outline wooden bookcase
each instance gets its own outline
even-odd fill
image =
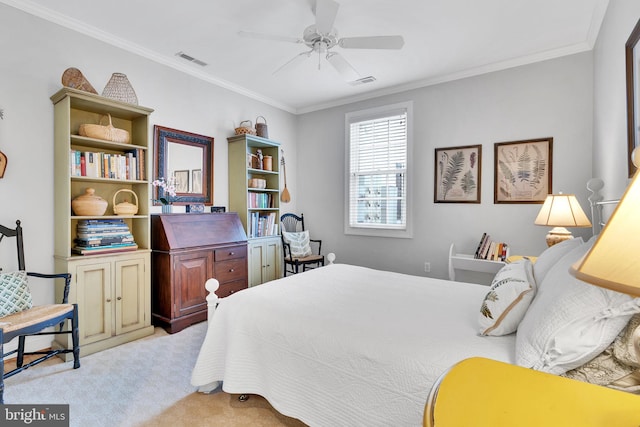
[[[282,253],[280,233],[280,143],[268,139],[250,135],[228,137],[229,202],[229,210],[237,212],[247,235],[249,251],[248,257],[249,275],[249,287],[281,277],[281,264]],[[270,232],[262,236],[255,232],[256,225],[252,225],[252,217],[262,217],[272,216],[276,227]],[[272,171],[252,167],[251,156],[256,154],[257,150],[261,150],[263,156],[272,156]],[[251,188],[248,181],[252,179],[264,179],[266,183],[266,188]],[[270,204],[256,205],[252,204],[252,199],[270,199]]]
[[[72,285],[68,301],[79,304],[79,318],[81,354],[84,355],[152,334],[150,274],[150,218],[149,214],[150,140],[149,119],[152,109],[116,101],[86,92],[64,87],[50,97],[54,107],[54,192],[55,243],[54,250],[56,271],[72,273]],[[72,252],[78,221],[86,219],[105,219],[110,218],[125,219],[138,247],[137,251],[89,255],[77,255]],[[72,175],[71,150],[117,154],[124,154],[136,148],[145,155],[141,179],[116,179]],[[111,114],[113,127],[127,130],[131,137],[131,143],[119,143],[79,136],[79,126],[83,124],[108,124],[104,117]],[[95,194],[109,202],[104,216],[75,216],[71,208],[71,200],[84,193],[86,188],[95,188]],[[138,212],[134,215],[113,215],[113,196],[121,189],[133,190],[138,198]],[[61,298],[62,286],[56,288],[56,300]]]

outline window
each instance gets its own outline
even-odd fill
[[[346,153],[347,161],[345,233],[352,234],[392,237],[412,237],[411,233],[409,193],[410,195],[409,162],[411,151],[410,137],[411,103],[404,103],[346,114]]]

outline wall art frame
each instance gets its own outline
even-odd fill
[[[552,171],[553,137],[506,142],[494,143],[494,204],[522,203],[542,204],[548,194],[552,194]]]
[[[627,111],[627,129],[628,137],[627,150],[628,176],[632,177],[635,173],[637,169],[633,162],[632,156],[634,149],[640,146],[640,42],[640,21],[639,19],[634,28],[625,45],[626,73]]]
[[[434,187],[434,203],[481,203],[481,189],[482,145],[463,146],[440,148],[435,148]]]
[[[173,174],[175,181],[175,187],[177,193],[189,193],[189,170],[176,170]]]

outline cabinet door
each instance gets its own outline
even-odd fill
[[[174,259],[175,289],[174,290],[174,317],[178,317],[206,309],[206,300],[207,292],[205,288],[205,283],[209,278],[213,277],[213,253],[210,251],[200,251],[187,254],[177,255]]]
[[[264,282],[263,277],[264,270],[263,267],[263,262],[265,246],[259,242],[252,242],[249,246],[249,256],[248,260],[249,274],[249,286],[253,286],[258,285]]]
[[[80,343],[82,345],[99,341],[111,337],[113,333],[113,295],[111,275],[111,263],[107,262],[92,264],[80,264],[75,267],[75,281],[77,289],[77,299],[79,315]]]
[[[274,280],[280,277],[280,259],[282,255],[281,250],[281,243],[279,239],[272,239],[269,241],[263,243],[265,247],[263,251],[264,259],[263,272],[263,283],[269,281]]]
[[[272,239],[263,239],[259,241],[254,241],[249,244],[249,286],[255,286],[280,277],[280,260],[282,256],[280,238],[274,238]]]
[[[115,324],[116,334],[120,334],[139,329],[149,324],[149,317],[147,305],[149,285],[145,274],[146,264],[143,258],[129,259],[115,262]]]

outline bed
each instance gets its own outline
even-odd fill
[[[215,309],[215,279],[206,283],[211,296],[208,331],[192,374],[192,384],[206,393],[220,386],[226,392],[236,394],[256,394],[264,397],[282,414],[299,419],[310,426],[421,426],[426,401],[432,386],[441,374],[458,361],[478,356],[559,374],[573,372],[606,350],[621,334],[640,305],[630,297],[588,285],[568,275],[568,266],[585,253],[591,243],[576,239],[548,248],[533,265],[527,258],[506,266],[497,274],[491,287],[475,284],[406,275],[350,265],[334,264],[257,286],[222,299]],[[500,296],[494,302],[491,292]]]

